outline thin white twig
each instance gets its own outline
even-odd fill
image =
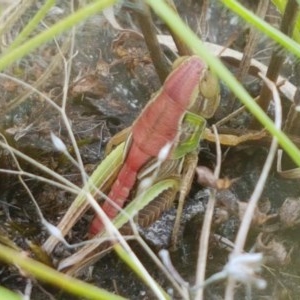
[[[130,257],[132,261],[140,271],[143,275],[149,285],[158,298],[159,299],[165,299],[165,297],[163,293],[149,273],[129,246],[125,239],[117,229],[112,223],[109,218],[104,212],[97,202],[89,192],[86,196],[88,200],[92,207],[95,211],[101,218],[108,232],[112,237],[116,237],[118,241],[126,252]]]
[[[198,256],[196,276],[195,286],[202,286],[205,279],[206,264],[209,244],[209,240],[212,220],[214,210],[215,202],[216,191],[211,189],[210,195],[207,206],[202,227],[201,235],[198,248]],[[221,149],[220,142],[216,126],[213,126],[213,130],[215,135],[216,141],[216,154],[217,152],[216,165],[214,173],[216,178],[220,178],[219,177],[221,166]],[[196,290],[195,299],[203,300],[203,287]]]
[[[139,235],[137,231],[135,232],[134,232],[136,240],[141,246],[153,261],[158,267],[165,275],[170,282],[171,282],[173,286],[177,291],[182,298],[183,299],[185,299],[186,295],[185,296],[184,292],[181,287],[173,277],[173,275],[169,273],[169,272],[153,251],[140,235]]]
[[[21,170],[17,170],[1,169],[0,167],[0,173],[10,174],[14,175],[18,175],[28,177],[35,180],[40,180],[38,181],[44,182],[61,189],[69,192],[76,195],[80,192],[80,188],[75,189],[52,180],[45,177],[44,177],[31,173]]]
[[[180,284],[181,296],[183,300],[188,300],[189,298],[189,283],[184,280],[178,272],[174,266],[171,260],[169,251],[165,249],[161,249],[158,254],[161,259],[163,264],[167,270],[169,274],[173,277],[172,281],[173,281]]]
[[[1,77],[7,79],[8,79],[19,84],[20,85],[32,91],[32,93],[36,93],[50,105],[54,108],[59,112],[61,112],[61,108],[50,98],[45,94],[40,91],[36,88],[29,84],[15,77],[8,75],[9,74],[0,73],[0,79]]]
[[[7,144],[0,141],[0,146],[5,149],[12,152],[19,157],[23,159],[32,165],[36,167],[45,173],[56,179],[66,185],[75,190],[78,190],[79,193],[81,189],[77,186],[59,174],[50,169],[23,153]],[[3,135],[0,135],[1,136],[3,137]]]
[[[273,138],[272,141],[267,158],[263,167],[262,171],[255,188],[251,196],[237,235],[235,242],[235,246],[233,251],[231,255],[236,256],[243,252],[244,247],[248,233],[252,220],[257,203],[262,193],[268,177],[276,152],[278,143],[276,138]],[[272,91],[275,104],[275,125],[277,129],[281,129],[282,120],[282,116],[281,103],[277,88],[276,88],[275,84],[266,78],[260,73],[259,74]],[[225,293],[225,300],[232,300],[234,296],[235,279],[229,278]]]
[[[25,281],[27,281],[26,284],[24,293],[23,300],[29,300],[31,299],[32,289],[33,287],[32,280],[33,279],[29,278]]]

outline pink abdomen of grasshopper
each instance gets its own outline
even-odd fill
[[[193,56],[183,61],[167,78],[164,84],[160,90],[148,104],[134,123],[132,127],[132,141],[123,165],[115,181],[112,186],[108,196],[119,208],[123,207],[136,181],[139,170],[151,159],[157,157],[161,149],[168,143],[174,143],[176,146],[176,140],[184,113],[190,107],[198,92],[198,87],[206,67],[199,57]],[[112,219],[116,216],[119,210],[107,201],[103,204],[102,208],[109,218]],[[90,234],[94,235],[103,229],[102,221],[96,216],[93,220],[90,229]]]

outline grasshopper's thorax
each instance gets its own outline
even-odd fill
[[[199,83],[202,82],[202,78],[203,78],[207,68],[205,63],[199,57],[195,56],[189,57],[182,57],[176,60],[173,65],[174,70],[170,74],[166,80],[164,84],[164,90],[169,97],[180,107],[184,110],[189,110],[193,103],[196,99],[199,93],[200,89]]]
[[[219,105],[220,99],[220,89],[217,77],[209,70],[205,70],[199,84],[198,94],[195,101],[194,100],[189,110],[189,111],[198,115],[201,115],[203,118],[208,119],[212,117],[217,109]]]

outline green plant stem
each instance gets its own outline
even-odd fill
[[[283,132],[277,129],[272,121],[255,102],[243,87],[239,83],[227,68],[221,63],[219,59],[213,56],[201,42],[193,31],[183,23],[181,19],[168,7],[164,1],[150,0],[146,0],[147,2],[158,15],[176,32],[189,47],[194,50],[196,54],[203,58],[211,68],[211,69],[217,73],[220,78],[224,81],[233,92],[248,109],[261,123],[271,134],[277,137],[278,141],[283,148],[285,150],[298,166],[300,166],[300,151]],[[300,49],[298,45],[299,51],[300,56]]]
[[[1,286],[0,287],[0,291],[1,299],[10,300],[21,300],[24,298],[21,295],[7,289]]]
[[[300,57],[300,45],[292,39],[288,37],[284,34],[278,30],[274,28],[269,24],[258,17],[253,13],[244,7],[235,0],[222,0],[222,2],[234,12],[244,19],[247,22],[253,25],[262,32],[281,45],[289,51],[298,57]],[[298,4],[300,0],[297,0]]]
[[[24,28],[22,31],[16,38],[9,47],[7,51],[12,51],[10,50],[14,49],[20,45],[29,35],[36,27],[38,24],[44,17],[48,12],[52,6],[56,3],[56,0],[47,0],[46,2],[37,13]]]
[[[117,0],[102,0],[100,1],[96,1],[75,12],[71,15],[62,20],[43,32],[34,37],[26,42],[22,45],[3,55],[0,59],[0,71],[2,71],[11,64],[17,60],[23,57],[35,49],[42,44],[45,43],[53,38],[57,35],[69,29],[73,26],[109,6],[113,5]]]
[[[144,275],[148,275],[139,268],[137,268],[137,264],[136,263],[132,258],[130,254],[118,244],[114,244],[114,249],[120,258],[141,278],[144,282],[146,284],[151,288],[153,289],[154,288],[149,285],[149,279]],[[160,299],[169,300],[172,298],[157,284],[156,288],[158,289],[161,295]]]
[[[84,282],[61,273],[45,265],[30,258],[23,253],[14,250],[8,247],[4,246],[0,244],[0,260],[10,264],[13,264],[33,275],[37,278],[45,282],[61,288],[66,291],[75,295],[90,299],[98,299],[96,300],[105,299],[120,300],[125,298],[115,295],[104,290]]]

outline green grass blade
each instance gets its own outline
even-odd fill
[[[56,3],[56,0],[47,0],[47,1],[41,8],[37,13],[24,28],[22,31],[16,38],[9,47],[7,51],[10,51],[20,45],[30,34],[36,27],[38,24],[44,17],[48,12],[52,6]]]
[[[108,292],[92,285],[66,275],[59,272],[41,263],[36,261],[20,252],[14,250],[0,244],[0,260],[10,264],[16,265],[20,268],[33,275],[40,280],[53,285],[57,287],[61,288],[65,291],[78,296],[90,299],[104,300],[108,299],[117,300],[125,299],[124,298]],[[0,298],[3,299],[8,299],[6,298]]]
[[[297,15],[295,27],[293,33],[293,39],[298,43],[300,43],[300,12],[298,12],[298,17]],[[287,0],[272,0],[272,1],[277,8],[280,12],[283,15],[286,6]]]
[[[0,71],[2,71],[7,67],[17,60],[20,59],[41,45],[52,39],[56,36],[69,29],[75,25],[100,11],[109,6],[113,5],[117,0],[100,0],[92,3],[75,12],[71,15],[60,21],[48,29],[34,37],[29,40],[17,48],[16,48],[0,57]]]
[[[222,0],[223,3],[231,10],[242,18],[249,23],[253,25],[262,32],[271,38],[279,44],[298,57],[300,57],[300,45],[292,39],[273,27],[269,24],[255,15],[255,14],[248,10],[236,1],[234,0]]]
[[[118,255],[131,269],[132,270],[143,280],[145,284],[149,285],[148,280],[145,276],[145,274],[137,267],[135,262],[132,259],[129,253],[119,244],[115,244],[114,247],[114,249]],[[171,298],[157,283],[157,288],[160,292],[164,300],[165,299],[171,299]]]
[[[0,287],[0,291],[1,299],[10,300],[22,300],[23,298],[22,296],[1,286]]]

